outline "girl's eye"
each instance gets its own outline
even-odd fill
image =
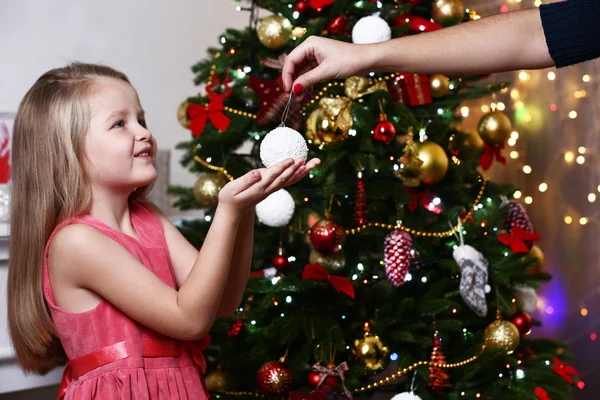
[[[122,128],[124,125],[124,121],[121,120],[117,122],[113,125],[113,128]]]
[[[146,122],[145,119],[139,119],[138,122],[142,127],[147,128]]]

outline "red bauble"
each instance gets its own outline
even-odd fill
[[[342,16],[338,16],[331,21],[327,28],[327,32],[331,35],[345,35],[349,34],[349,31],[346,19]]]
[[[284,396],[290,391],[292,384],[292,375],[288,368],[280,362],[266,362],[259,370],[257,376],[257,382],[258,386],[262,392],[269,396]]]
[[[396,134],[396,129],[394,125],[390,121],[386,120],[382,120],[376,125],[373,131],[374,138],[378,141],[388,144],[392,141]]]
[[[519,331],[521,335],[527,335],[531,331],[532,325],[532,320],[530,316],[526,313],[522,311],[514,314],[511,321],[516,326]]]
[[[288,257],[284,255],[278,255],[273,258],[273,265],[276,269],[281,270],[287,269],[290,265],[289,260],[288,262]]]
[[[327,253],[328,252],[336,252],[339,250],[345,239],[345,231],[341,225],[328,219],[321,220],[311,227],[310,239],[311,243],[316,250]]]
[[[307,0],[299,0],[294,6],[294,10],[301,14],[305,12],[309,6],[309,4]]]
[[[316,388],[318,385],[320,381],[320,375],[318,372],[314,371],[309,371],[307,378],[308,380],[308,385],[312,388]],[[325,379],[324,383],[332,387],[333,388],[337,388],[337,377],[333,376],[329,376]]]

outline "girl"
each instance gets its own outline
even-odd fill
[[[45,73],[26,94],[19,107],[14,127],[13,149],[14,153],[8,303],[10,331],[19,362],[25,371],[43,373],[68,361],[58,394],[60,399],[207,399],[201,378],[205,368],[202,351],[208,344],[208,333],[215,318],[231,315],[240,303],[249,272],[253,241],[254,206],[271,193],[296,182],[320,162],[316,158],[305,165],[302,161],[287,160],[269,169],[254,170],[224,186],[219,195],[219,203],[201,252],[197,252],[159,210],[141,200],[157,176],[153,160],[156,153],[156,144],[144,121],[144,113],[135,90],[125,75],[106,66],[76,63]]]

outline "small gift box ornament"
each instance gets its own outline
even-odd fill
[[[405,106],[410,107],[425,105],[431,104],[433,102],[430,89],[428,75],[424,74],[398,74],[392,79],[388,81],[388,89],[393,101],[404,104]]]

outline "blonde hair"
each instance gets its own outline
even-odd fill
[[[42,272],[45,246],[54,228],[63,221],[88,210],[91,203],[91,190],[83,169],[85,139],[90,120],[90,99],[93,94],[93,84],[101,78],[112,78],[130,83],[126,75],[107,66],[93,64],[73,63],[65,67],[51,70],[40,77],[24,97],[19,106],[15,120],[12,144],[12,187],[11,192],[8,291],[8,318],[11,337],[18,361],[24,371],[43,374],[67,361],[44,298]],[[149,191],[149,186],[134,191],[130,200],[139,199]]]

